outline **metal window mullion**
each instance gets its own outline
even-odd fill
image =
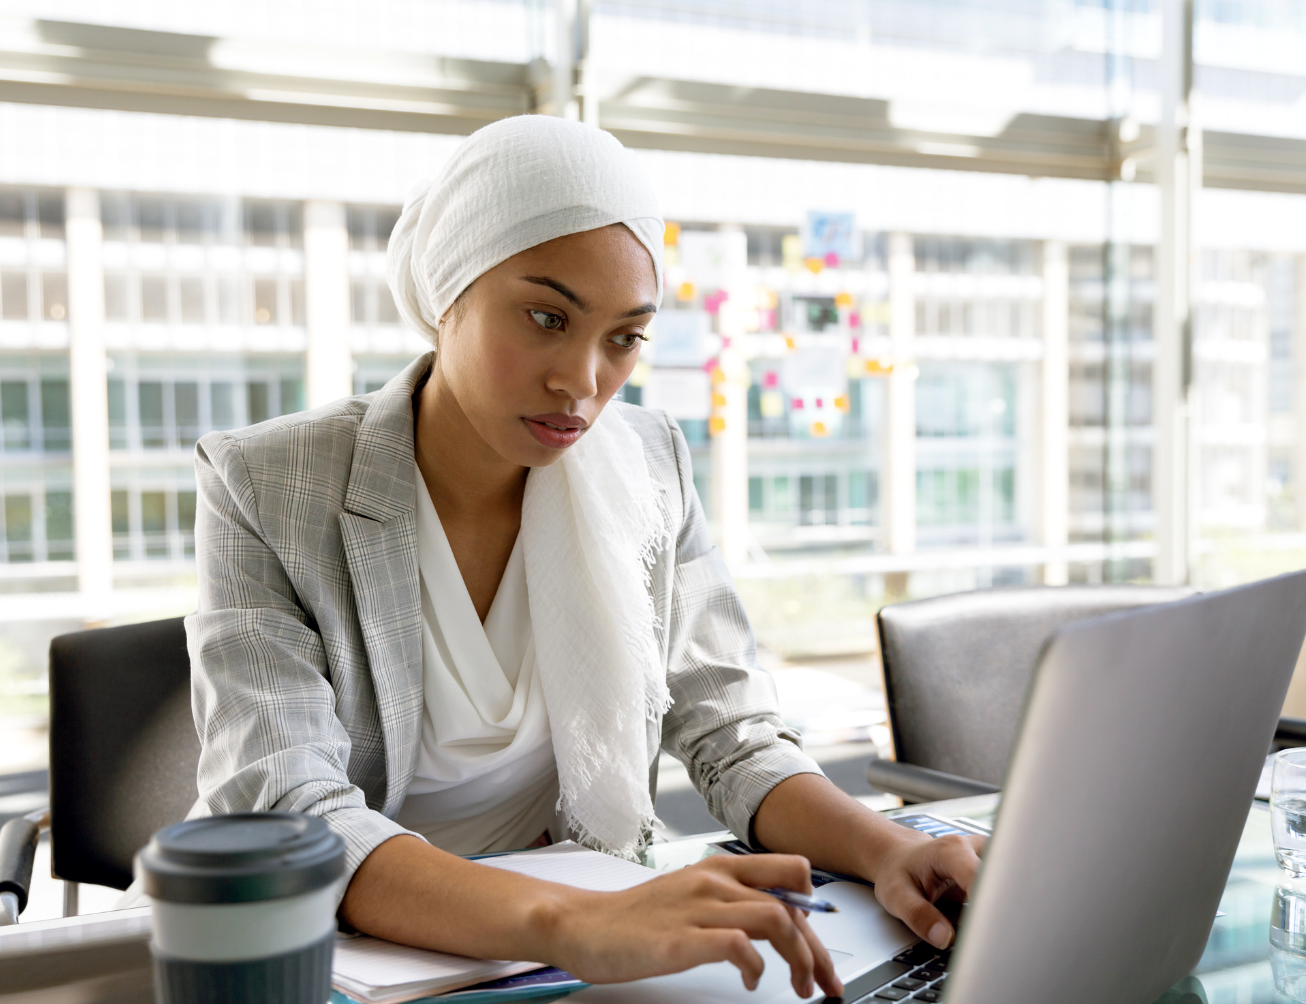
[[[31,495],[32,515],[31,531],[32,535],[32,558],[33,562],[48,560],[48,542],[46,522],[46,487],[43,480],[34,487]]]
[[[160,375],[162,406],[162,413],[161,417],[163,438],[165,444],[164,449],[178,448],[180,439],[179,432],[175,411],[175,400],[176,386],[175,373],[170,370]]]
[[[183,556],[181,536],[178,519],[177,490],[175,486],[164,490],[165,512],[165,538],[169,558],[173,560],[180,560]]]
[[[145,555],[143,522],[140,496],[141,492],[138,473],[134,471],[127,488],[128,530],[128,554],[130,560],[143,560]]]

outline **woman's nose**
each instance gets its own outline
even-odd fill
[[[601,360],[599,351],[587,346],[579,347],[567,352],[557,362],[547,381],[550,390],[567,394],[571,398],[578,401],[596,396],[598,392],[598,371]]]

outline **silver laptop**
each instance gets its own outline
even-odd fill
[[[1217,593],[1083,621],[1062,628],[1045,647],[1026,704],[1023,726],[1008,772],[998,822],[954,952],[938,953],[878,908],[869,889],[848,883],[825,884],[819,893],[844,907],[840,913],[811,918],[846,985],[843,1001],[902,999],[967,1004],[1055,999],[1061,1004],[1149,1004],[1193,969],[1204,948],[1306,630],[1305,571]],[[736,969],[723,963],[671,976],[586,990],[574,998],[580,1004],[632,1004],[659,1001],[790,1004],[800,1000],[789,987],[787,965],[768,945],[759,944],[768,968],[756,993],[744,991]]]

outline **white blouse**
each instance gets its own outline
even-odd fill
[[[521,539],[516,542],[484,625],[479,619],[419,469],[416,480],[416,521],[423,635],[424,707],[421,742],[416,772],[396,821],[426,837],[433,845],[460,855],[527,847],[555,823],[558,782],[549,722],[536,667]]]

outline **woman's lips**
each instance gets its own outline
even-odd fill
[[[587,424],[581,417],[558,414],[529,417],[523,420],[534,437],[544,446],[556,449],[564,449],[574,444],[585,431]]]

